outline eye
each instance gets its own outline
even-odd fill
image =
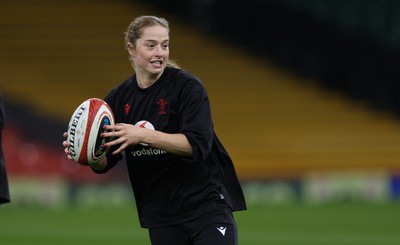
[[[167,42],[165,42],[161,44],[161,48],[165,50],[167,50],[169,47],[169,43]]]

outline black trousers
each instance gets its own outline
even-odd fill
[[[176,225],[149,229],[150,238],[152,245],[238,245],[237,232],[237,227],[232,212],[227,209],[223,209],[205,215],[197,219],[184,223]]]

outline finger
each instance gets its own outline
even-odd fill
[[[69,149],[67,148],[65,148],[64,151],[66,155],[69,160],[74,160],[70,153]]]
[[[111,153],[114,155],[121,153],[127,146],[127,144],[125,143],[121,145],[118,149]]]
[[[122,131],[116,130],[112,131],[110,131],[104,132],[100,134],[100,137],[105,138],[113,138],[114,140],[117,139],[122,139],[124,134],[126,134]],[[119,141],[119,143],[123,142],[121,141],[123,140]]]
[[[112,155],[116,155],[120,153],[121,151],[122,150],[119,149],[115,150],[113,153],[112,151]]]
[[[118,133],[114,131],[112,132],[105,132],[100,134],[101,139],[102,138],[105,138],[118,137]]]
[[[68,146],[69,148],[69,143],[67,141],[63,141],[62,144],[63,146],[67,148]]]
[[[115,130],[120,130],[122,129],[124,124],[120,123],[119,124],[109,125],[105,125],[102,127],[106,130],[114,131]]]
[[[64,132],[63,135],[64,138],[67,138],[68,137],[68,133],[66,132]]]
[[[108,148],[115,145],[123,143],[121,142],[123,141],[119,138],[113,138],[115,139],[104,144],[105,147]],[[105,138],[107,138],[106,136]]]
[[[103,128],[105,130],[114,130],[114,126],[116,125],[104,125]]]

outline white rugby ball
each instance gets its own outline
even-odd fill
[[[115,121],[113,113],[110,107],[104,100],[97,98],[91,98],[86,100],[78,106],[72,115],[68,127],[68,135],[67,140],[69,144],[69,152],[73,159],[77,162],[84,165],[91,165],[99,161],[105,157],[108,151],[103,145],[113,139],[111,138],[103,138],[99,136],[104,132],[104,125],[114,125]]]

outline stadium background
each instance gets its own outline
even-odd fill
[[[234,2],[223,0],[160,1],[50,0],[0,1],[0,88],[5,98],[7,118],[3,136],[3,144],[10,184],[12,203],[0,208],[0,238],[10,244],[48,244],[56,242],[98,244],[116,241],[129,245],[139,237],[138,244],[146,244],[147,236],[138,229],[125,169],[124,163],[106,175],[98,175],[65,159],[61,143],[70,116],[77,105],[89,97],[104,97],[109,90],[127,78],[132,72],[123,43],[123,33],[131,20],[137,15],[154,14],[166,17],[171,23],[171,57],[188,70],[202,79],[210,95],[216,131],[232,155],[250,207],[249,211],[238,213],[237,219],[242,223],[242,244],[361,244],[399,244],[400,238],[395,229],[400,189],[400,109],[398,60],[400,44],[400,4],[393,0],[377,1],[281,0]],[[102,232],[102,218],[115,226],[120,233]],[[68,229],[70,233],[62,235],[55,227]],[[99,209],[104,216],[100,217],[94,210]]]

